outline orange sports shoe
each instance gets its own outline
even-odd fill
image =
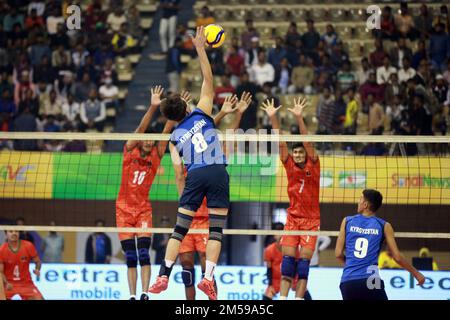
[[[166,290],[168,286],[168,278],[165,276],[158,276],[155,284],[154,284],[149,288],[148,292],[155,294],[159,294],[161,292]]]
[[[210,300],[217,300],[217,297],[216,292],[214,286],[214,278],[212,281],[208,280],[205,278],[203,278],[199,284],[196,286],[207,295]]]

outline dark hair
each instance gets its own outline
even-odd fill
[[[373,189],[365,189],[363,192],[364,199],[370,203],[369,209],[373,212],[375,212],[381,207],[383,198],[382,194],[378,191]]]
[[[95,225],[99,224],[97,223],[103,223],[101,224],[106,225],[105,221],[102,219],[96,219],[95,221]]]
[[[18,221],[22,221],[25,222],[25,218],[23,217],[17,217],[15,220],[16,224]]]
[[[304,148],[304,147],[303,143],[299,142],[295,142],[292,146],[292,150],[299,148]]]
[[[275,230],[283,230],[284,228],[284,224],[280,222],[276,222],[272,224],[272,229]]]
[[[169,95],[166,99],[162,99],[160,107],[162,113],[167,119],[175,121],[180,121],[185,117],[186,113],[187,105],[180,95],[176,93]]]

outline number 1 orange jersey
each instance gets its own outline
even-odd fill
[[[19,245],[17,251],[12,250],[6,242],[0,248],[0,263],[3,263],[4,267],[4,273],[9,283],[10,281],[13,285],[19,283],[32,283],[31,274],[30,276],[29,267],[30,261],[34,258],[38,256],[35,246],[31,242],[24,240],[19,240]]]
[[[145,158],[140,157],[141,151],[139,145],[130,151],[127,150],[125,144],[123,153],[122,176],[121,186],[116,203],[116,207],[125,212],[134,214],[146,211],[151,211],[151,204],[149,200],[149,192],[157,172],[161,160],[158,154],[156,145]]]
[[[288,214],[299,217],[310,219],[320,219],[319,197],[320,189],[320,161],[318,158],[315,162],[308,156],[305,168],[300,168],[295,162],[290,154],[284,164],[288,181],[288,194],[290,205],[287,210]]]

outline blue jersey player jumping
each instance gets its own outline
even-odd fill
[[[184,162],[187,170],[187,175],[184,188],[179,203],[176,225],[167,245],[165,257],[155,284],[149,289],[149,293],[159,293],[167,289],[169,277],[179,251],[180,244],[188,232],[194,216],[206,196],[209,213],[209,237],[206,248],[206,257],[205,276],[197,287],[202,291],[212,300],[216,300],[217,296],[214,286],[213,274],[220,254],[222,237],[229,206],[229,178],[226,168],[226,160],[211,116],[214,96],[213,77],[212,70],[205,49],[206,38],[203,27],[198,27],[193,41],[199,58],[203,79],[200,98],[198,106],[189,114],[187,105],[178,94],[173,94],[162,101],[160,106],[162,114],[168,119],[179,123],[171,136],[169,145],[173,163],[178,164]]]
[[[335,252],[336,258],[344,262],[345,264],[341,280],[340,288],[343,300],[388,300],[384,287],[384,283],[379,276],[378,269],[378,257],[384,240],[387,244],[391,252],[394,259],[397,263],[412,274],[418,282],[418,285],[422,285],[425,280],[424,276],[419,272],[408,262],[405,259],[398,249],[391,224],[375,216],[375,214],[382,204],[382,196],[379,191],[371,189],[366,189],[363,192],[358,204],[358,215],[345,217],[342,222],[336,245]]]

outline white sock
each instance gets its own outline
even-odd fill
[[[149,296],[147,292],[142,292],[141,297],[144,293],[146,296]]]
[[[287,297],[285,296],[280,296],[280,299],[278,300],[287,300]]]
[[[206,265],[205,278],[210,281],[212,281],[216,265],[217,264],[210,261],[206,260]]]
[[[165,265],[167,268],[171,268],[175,262],[170,260],[165,259],[167,260],[165,260]]]
[[[136,296],[134,295],[130,295],[130,300],[132,298],[136,298]]]
[[[295,300],[306,300],[304,298],[296,297]]]

